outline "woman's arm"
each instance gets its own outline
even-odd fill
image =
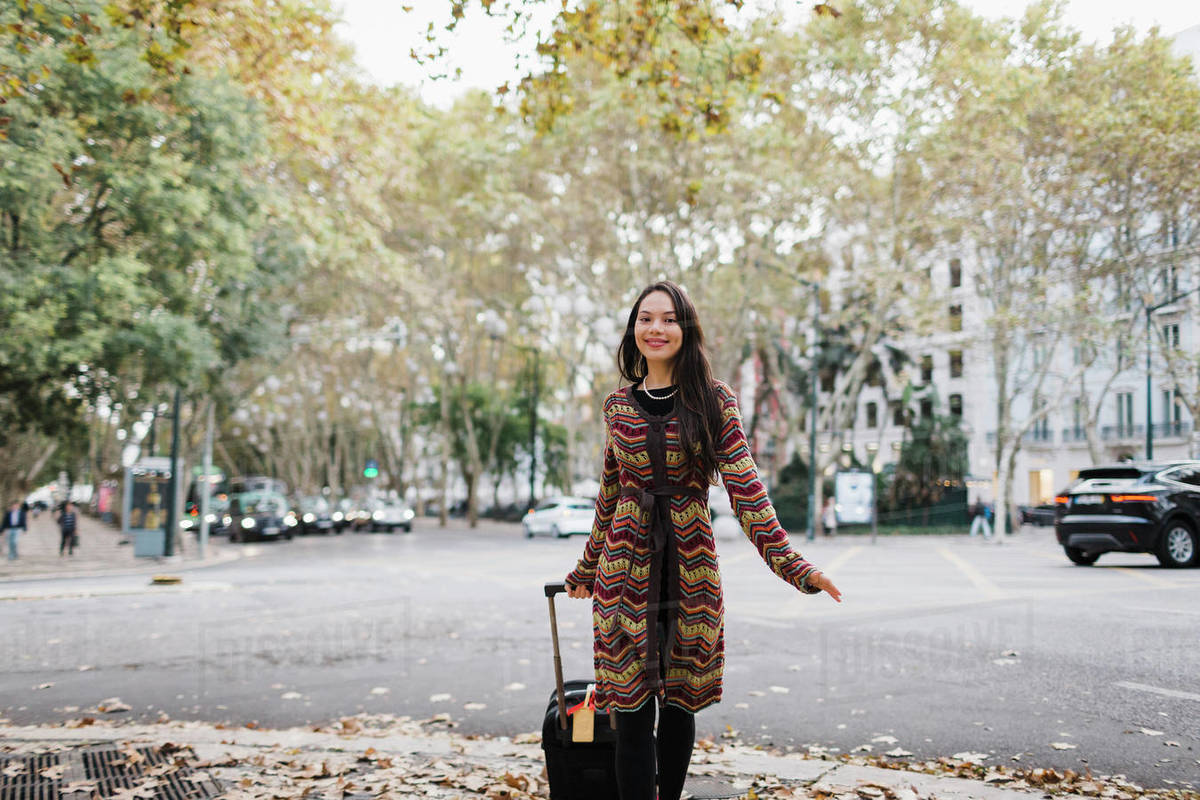
[[[607,430],[606,421],[606,443],[601,488],[597,497],[593,526],[582,557],[574,570],[569,573],[565,580],[569,594],[573,597],[584,597],[589,596],[595,579],[599,557],[609,530],[619,497],[618,463],[614,453],[610,434]]]
[[[733,510],[745,534],[775,574],[798,589],[807,593],[819,593],[827,581],[816,568],[792,549],[761,482],[746,439],[736,398],[727,387],[721,386],[719,390],[722,407],[722,426],[717,439],[718,467]]]

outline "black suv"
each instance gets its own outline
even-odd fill
[[[1165,464],[1128,464],[1084,469],[1064,493],[1056,497],[1057,511],[1055,525],[1057,539],[1073,563],[1086,566],[1094,564],[1101,554],[1114,551],[1153,553],[1165,567],[1183,567],[1197,564],[1198,532],[1200,528],[1200,460]]]

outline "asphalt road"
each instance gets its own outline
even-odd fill
[[[989,754],[988,761],[1123,774],[1146,785],[1200,783],[1200,570],[1162,570],[1151,556],[1106,556],[1093,568],[1073,567],[1054,544],[1051,529],[1028,529],[1000,546],[962,537],[904,537],[871,542],[856,536],[797,543],[806,556],[832,575],[846,596],[840,606],[824,595],[803,597],[771,574],[746,542],[731,535],[718,538],[727,603],[725,700],[697,717],[700,736],[734,731],[747,743],[836,751],[901,749],[921,758],[972,752]],[[246,559],[186,573],[179,587],[150,587],[147,575],[31,581],[3,587],[21,597],[0,602],[0,715],[20,724],[78,718],[103,699],[119,696],[139,719],[174,718],[281,726],[322,722],[362,711],[426,717],[448,712],[466,732],[505,734],[537,730],[553,680],[543,583],[565,575],[582,550],[582,540],[523,539],[515,526],[473,532],[420,519],[413,534],[362,534],[245,545]],[[590,675],[589,604],[559,598],[567,677]]]

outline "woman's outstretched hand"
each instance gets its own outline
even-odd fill
[[[831,598],[840,603],[841,601],[841,592],[831,580],[824,573],[818,572],[809,581],[809,585],[829,594]]]
[[[591,597],[591,590],[582,586],[576,586],[571,584],[567,584],[567,593],[569,597],[579,599],[586,599]]]

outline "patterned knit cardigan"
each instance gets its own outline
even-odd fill
[[[566,577],[566,583],[593,589],[594,656],[598,707],[634,710],[651,698],[694,712],[721,700],[724,655],[722,590],[707,501],[707,483],[690,470],[685,476],[676,416],[654,416],[639,405],[629,386],[610,394],[605,401],[606,443],[602,487],[598,496],[593,528],[578,566]],[[742,530],[779,578],[807,593],[819,592],[805,583],[817,569],[791,548],[757,473],[742,425],[736,398],[727,384],[715,382],[722,411],[722,426],[715,440],[719,471]],[[664,566],[667,574],[666,641],[659,644],[655,620],[659,617]],[[665,671],[661,669],[659,653],[665,654]]]

